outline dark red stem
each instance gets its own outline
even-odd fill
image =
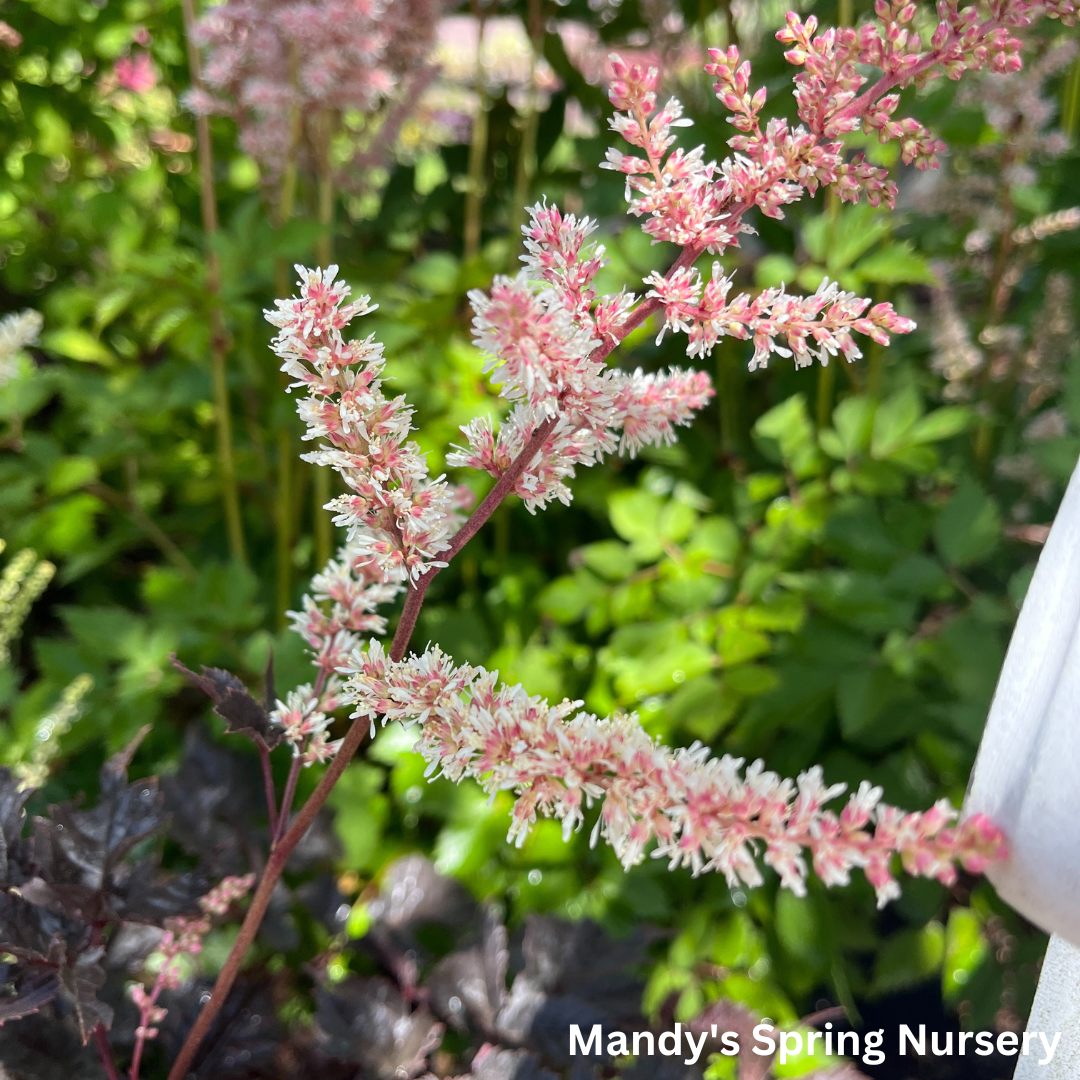
[[[269,822],[269,833],[272,838],[276,836],[277,828],[277,819],[276,798],[269,752],[265,744],[260,740],[256,740],[260,757]]]
[[[301,758],[295,755],[292,760],[283,795],[280,813],[276,829],[272,834],[274,843],[278,843],[287,830],[300,769],[301,765]]]
[[[108,1040],[106,1030],[103,1024],[99,1022],[94,1029],[94,1039],[97,1052],[109,1080],[121,1080],[120,1074],[115,1063]]]
[[[254,942],[275,887],[294,848],[307,831],[369,730],[367,720],[355,719],[315,790],[299,811],[294,821],[286,827],[292,795],[287,791],[278,820],[278,829],[282,834],[272,849],[236,940],[218,976],[209,1000],[203,1006],[168,1074],[168,1080],[185,1080],[198,1048],[220,1010],[240,970],[245,954]],[[463,548],[489,518],[533,460],[555,428],[559,417],[552,417],[542,423],[452,541],[443,559],[448,562]],[[435,567],[409,587],[403,611],[390,650],[391,657],[398,662],[407,650],[429,583],[438,571]],[[640,325],[662,305],[654,298],[643,301],[623,326],[620,337],[604,343],[591,355],[598,360],[606,358],[631,331]],[[671,271],[691,265],[704,250],[695,246],[684,249]],[[746,207],[731,210],[736,218]]]

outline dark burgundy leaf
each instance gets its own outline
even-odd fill
[[[150,778],[127,783],[126,770],[134,745],[106,762],[100,773],[100,795],[96,806],[89,810],[80,810],[69,804],[51,807],[48,820],[38,819],[41,855],[48,849],[48,881],[82,885],[97,892],[106,892],[111,888],[113,871],[137,843],[161,829],[165,823],[164,800],[158,789],[156,779]],[[65,859],[68,866],[60,865]]]
[[[203,667],[201,676],[182,665],[174,655],[172,661],[174,667],[188,678],[190,682],[204,692],[214,703],[214,711],[224,719],[229,732],[246,734],[272,749],[280,743],[282,736],[280,728],[271,722],[268,710],[253,697],[241,681],[231,673],[222,669]],[[272,668],[268,670],[272,681]]]
[[[438,874],[430,860],[419,854],[411,854],[395,861],[385,872],[379,897],[370,906],[371,913],[382,925],[408,935],[426,924],[437,923],[459,931],[475,924],[479,907],[466,889],[457,881]]]
[[[9,870],[9,852],[13,853],[10,861],[15,862],[16,851],[22,846],[22,836],[25,819],[24,804],[33,792],[33,788],[20,790],[18,782],[9,769],[0,767],[0,883],[20,884],[21,880],[13,881]]]
[[[440,960],[425,983],[431,1005],[438,1015],[460,1031],[471,1026],[488,1038],[495,1037],[497,1018],[507,999],[506,976],[508,957],[506,932],[496,911],[488,906],[485,910],[480,942],[468,949],[453,953]]]
[[[24,962],[57,966],[63,963],[69,948],[76,949],[86,939],[87,929],[49,908],[32,903],[23,896],[10,892],[0,891],[0,952],[9,952]]]
[[[106,973],[99,963],[104,950],[99,948],[82,953],[75,957],[74,962],[63,966],[59,973],[61,992],[72,1006],[83,1042],[89,1041],[96,1026],[100,1023],[107,1029],[112,1025],[113,1009],[98,999],[97,995],[105,983]]]
[[[418,1075],[424,1069],[427,1055],[441,1043],[443,1027],[423,1008],[412,1011],[393,983],[383,978],[351,978],[335,986],[320,988],[317,999],[316,1032],[319,1045],[329,1057],[360,1064],[366,1073],[381,1080],[401,1080]]]
[[[215,744],[193,726],[186,733],[180,768],[175,775],[162,777],[161,785],[170,819],[169,833],[189,853],[203,860],[209,873],[215,877],[246,872],[253,864],[253,858],[265,849],[265,836],[257,824],[265,819],[265,807],[254,763],[244,756]]]
[[[281,1030],[275,1016],[274,1004],[268,985],[241,978],[235,985],[201,1045],[192,1071],[199,1080],[222,1080],[226,1078],[247,1076],[273,1059],[281,1043]],[[200,980],[186,988],[162,996],[162,1004],[169,1010],[161,1028],[161,1036],[167,1059],[174,1057],[209,994],[212,982]]]
[[[72,1011],[61,999],[43,1005],[38,1013],[0,1027],[0,1074],[16,1080],[105,1080],[105,1074],[94,1048],[82,1044]]]
[[[330,872],[324,872],[295,890],[295,897],[332,935],[341,932],[349,915],[350,905],[347,899],[338,886],[338,876]]]
[[[486,1043],[477,1053],[472,1062],[471,1075],[477,1080],[558,1080],[558,1075],[542,1067],[536,1055],[524,1050],[505,1050]]]
[[[193,871],[170,875],[161,873],[154,861],[147,859],[135,863],[128,874],[115,885],[113,907],[122,918],[129,921],[159,923],[165,918],[185,914],[198,914],[197,902],[211,887],[211,882],[204,874]]]
[[[59,979],[54,971],[38,968],[19,969],[10,981],[5,981],[0,977],[0,1026],[9,1021],[24,1018],[37,1012],[56,997],[59,991]]]

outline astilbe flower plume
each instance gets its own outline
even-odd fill
[[[861,868],[877,893],[880,907],[900,894],[891,866],[897,854],[906,872],[953,884],[958,862],[976,873],[1005,852],[1003,834],[985,817],[977,814],[955,825],[956,812],[945,799],[924,813],[906,813],[881,802],[882,789],[864,781],[838,814],[825,806],[844,792],[845,784],[826,786],[820,766],[810,769],[792,781],[728,755],[716,759],[701,744],[673,751],[651,738],[632,715],[620,714],[604,719],[579,711],[582,702],[565,700],[556,707],[516,686],[499,685],[497,674],[469,665],[457,666],[436,647],[395,664],[376,641],[356,655],[344,695],[360,719],[420,723],[419,752],[427,762],[427,775],[476,779],[489,795],[505,789],[516,794],[508,837],[520,846],[539,815],[560,819],[565,838],[583,823],[585,808],[601,803],[591,841],[604,837],[627,868],[640,862],[649,843],[655,839],[654,857],[667,858],[671,867],[690,866],[695,874],[714,870],[723,873],[731,886],[762,884],[758,858],[778,873],[782,885],[804,896],[809,863],[825,885],[847,885],[852,869]]]
[[[711,281],[704,284],[692,264],[703,251],[719,253],[736,244],[740,234],[751,230],[741,218],[753,206],[771,218],[783,218],[783,207],[826,186],[844,201],[894,206],[897,189],[884,168],[869,165],[862,154],[846,157],[843,135],[858,130],[875,134],[880,142],[898,142],[903,162],[921,169],[934,168],[945,145],[914,118],[897,118],[900,90],[945,75],[955,80],[968,71],[1012,72],[1020,68],[1020,41],[1013,32],[1045,14],[1072,23],[1077,9],[1073,1],[995,0],[986,18],[975,5],[938,4],[938,21],[927,48],[912,27],[917,5],[903,0],[876,0],[875,18],[857,28],[830,28],[819,33],[816,16],[803,20],[792,11],[776,37],[789,46],[785,59],[803,69],[794,80],[798,125],[778,117],[762,122],[766,90],[751,88],[751,64],[742,59],[737,46],[710,50],[716,93],[738,133],[728,141],[735,153],[721,163],[705,161],[702,146],[687,152],[676,144],[674,129],[691,125],[674,97],[657,109],[658,71],[611,57],[615,76],[608,93],[616,111],[610,126],[638,152],[609,149],[605,167],[625,174],[630,213],[645,218],[644,231],[655,239],[672,241],[685,249],[674,274],[652,276],[648,297],[664,304],[667,328],[690,334],[689,355],[706,355],[722,335],[755,340],[754,366],[762,366],[782,335],[799,365],[841,353],[850,361],[861,355],[850,331],[854,330],[887,344],[889,333],[908,333],[914,326],[883,304],[873,306],[825,282],[814,298],[792,297],[780,288],[751,299],[746,293],[727,303],[732,280],[715,267]],[[868,87],[870,67],[881,73]]]
[[[673,129],[687,125],[675,100],[657,110],[658,72],[613,59],[613,126],[640,154],[609,153],[607,165],[626,174],[629,210],[653,239],[673,241],[684,249],[667,275],[651,274],[641,298],[626,290],[599,297],[596,285],[605,250],[590,240],[596,224],[543,203],[534,206],[525,233],[524,270],[471,293],[474,339],[510,412],[501,426],[484,417],[463,428],[467,444],[447,457],[449,465],[484,470],[497,479],[495,489],[460,533],[454,491],[442,477],[431,479],[415,444],[407,441],[413,414],[402,398],[388,400],[381,391],[382,352],[372,340],[345,342],[341,330],[370,307],[366,297],[351,302],[335,271],[301,270],[301,294],[269,313],[283,367],[308,394],[297,407],[319,448],[306,459],[339,470],[352,492],[332,504],[350,535],[345,551],[318,579],[293,623],[314,649],[319,679],[280,702],[275,716],[302,762],[321,760],[334,749],[324,739],[331,710],[351,703],[357,720],[419,722],[429,774],[475,779],[487,790],[517,793],[510,836],[520,842],[537,815],[554,815],[570,834],[591,804],[601,802],[594,838],[605,837],[628,867],[647,850],[696,871],[721,870],[731,882],[760,883],[759,858],[800,894],[811,866],[826,884],[844,884],[861,867],[883,903],[896,896],[895,856],[909,872],[952,883],[958,863],[976,872],[1005,852],[1004,836],[979,815],[960,822],[947,802],[911,815],[881,803],[881,790],[865,782],[839,812],[827,806],[843,792],[815,767],[793,781],[699,746],[672,751],[650,738],[631,714],[598,719],[570,700],[554,706],[478,667],[456,666],[438,649],[403,657],[427,584],[510,490],[531,510],[572,497],[566,480],[606,454],[669,441],[713,395],[708,376],[697,372],[628,373],[605,362],[632,329],[659,312],[662,329],[687,333],[689,355],[707,355],[723,335],[754,341],[753,369],[775,354],[793,357],[797,366],[860,356],[856,333],[887,345],[890,334],[911,332],[913,322],[827,282],[808,298],[773,289],[728,300],[733,281],[716,267],[706,283],[693,265],[701,255],[736,245],[750,207],[779,218],[785,205],[827,186],[847,201],[892,204],[896,191],[884,170],[846,156],[842,136],[859,128],[900,144],[902,158],[920,168],[934,167],[941,142],[914,121],[896,118],[898,89],[945,74],[953,78],[970,69],[1015,70],[1020,48],[1011,31],[1043,12],[1071,19],[1074,5],[997,0],[986,18],[943,2],[929,49],[911,29],[914,5],[878,1],[875,19],[857,30],[825,30],[792,14],[779,35],[798,67],[795,95],[800,124],[760,120],[766,93],[750,90],[750,68],[734,48],[711,54],[718,96],[732,114],[734,155],[719,165],[675,146]],[[374,608],[404,587],[409,596],[391,651],[361,635],[385,629]],[[868,66],[882,73],[868,89]]]
[[[384,583],[400,582],[403,576],[416,580],[438,561],[438,555],[446,550],[456,521],[454,509],[455,492],[442,477],[432,480],[417,444],[407,441],[413,413],[402,397],[387,399],[382,392],[383,347],[372,340],[345,342],[340,331],[354,318],[374,310],[366,296],[346,304],[350,287],[335,281],[337,267],[309,271],[299,266],[301,297],[277,301],[277,308],[265,316],[279,331],[272,344],[286,372],[310,395],[300,400],[297,409],[306,426],[305,440],[321,440],[319,448],[303,456],[306,461],[335,468],[353,492],[329,504],[337,513],[335,523],[349,528],[350,559],[377,567]]]
[[[208,92],[189,94],[188,103],[196,112],[232,114],[241,127],[241,145],[274,177],[298,151],[296,135],[323,114],[353,110],[368,116],[391,97],[409,99],[431,73],[425,70],[441,8],[439,0],[230,0],[204,13],[195,29],[196,40],[207,52],[205,75]]]
[[[516,406],[497,433],[490,419],[480,418],[462,429],[469,444],[446,458],[449,465],[476,468],[500,477],[545,421],[555,422],[552,431],[513,487],[531,511],[556,499],[568,504],[572,496],[566,482],[579,464],[591,465],[615,450],[635,454],[642,446],[674,442],[674,427],[687,424],[714,394],[707,374],[674,368],[665,373],[626,372],[605,366],[604,358],[629,329],[628,319],[636,298],[625,291],[597,298],[594,277],[605,264],[604,246],[585,243],[597,226],[591,219],[562,214],[557,207],[538,204],[530,210],[530,221],[523,229],[526,244],[525,267],[515,278],[497,276],[489,293],[472,291],[474,341],[488,357],[487,367],[502,396]]]
[[[9,314],[0,319],[0,388],[18,374],[20,353],[28,346],[36,344],[43,325],[43,319],[40,313],[32,309],[27,309],[22,312]]]

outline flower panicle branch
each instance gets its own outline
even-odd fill
[[[194,917],[181,916],[167,919],[164,933],[155,951],[159,963],[155,977],[149,989],[141,982],[132,983],[128,991],[139,1013],[139,1021],[135,1030],[135,1044],[129,1074],[130,1080],[137,1080],[146,1042],[155,1039],[159,1033],[158,1025],[165,1019],[168,1010],[157,1003],[163,991],[179,989],[184,979],[185,958],[193,958],[201,953],[203,939],[210,930],[212,917],[224,916],[234,902],[243,899],[255,884],[255,875],[227,876],[197,901],[202,914]]]
[[[753,341],[755,350],[748,369],[766,368],[770,354],[793,358],[796,368],[811,366],[815,358],[825,367],[832,356],[842,355],[851,363],[863,355],[852,332],[858,332],[885,346],[890,343],[890,333],[905,334],[915,330],[915,322],[898,314],[888,302],[871,305],[871,301],[841,290],[835,282],[824,279],[815,293],[806,297],[788,293],[784,287],[764,289],[755,296],[743,292],[729,302],[727,298],[733,283],[732,275],[725,275],[719,263],[714,263],[710,280],[704,283],[696,268],[688,268],[666,277],[655,272],[649,281],[653,287],[648,294],[663,303],[664,319],[657,343],[669,329],[688,334],[687,354],[700,357],[711,354],[718,341],[724,336]]]
[[[428,776],[441,775],[455,782],[472,777],[491,795],[506,789],[516,795],[508,838],[520,846],[539,815],[561,820],[565,838],[582,825],[586,807],[601,804],[591,841],[603,836],[627,868],[641,861],[649,844],[655,839],[654,857],[668,859],[670,867],[690,866],[694,873],[721,871],[730,885],[759,886],[763,879],[758,859],[778,873],[782,885],[803,896],[810,865],[826,886],[848,885],[852,869],[863,869],[882,906],[900,894],[892,869],[897,855],[906,872],[953,884],[959,864],[976,873],[1006,852],[1003,835],[985,816],[976,815],[956,823],[957,813],[945,799],[924,813],[907,813],[881,802],[882,789],[864,781],[839,813],[826,806],[844,792],[845,784],[825,785],[820,766],[803,772],[795,782],[728,755],[716,759],[700,744],[672,751],[645,733],[633,715],[617,714],[604,720],[579,710],[582,702],[566,700],[554,706],[516,686],[500,685],[497,674],[469,665],[457,666],[437,647],[395,663],[375,641],[366,652],[357,652],[344,694],[359,719],[420,723],[417,751],[426,759]]]
[[[417,579],[433,566],[446,565],[438,561],[456,527],[455,490],[441,477],[432,479],[418,445],[407,438],[412,429],[412,410],[401,396],[390,400],[382,393],[383,347],[370,338],[345,342],[341,331],[355,318],[374,310],[367,296],[346,303],[351,289],[336,279],[337,267],[311,270],[298,266],[301,296],[278,301],[275,311],[266,311],[266,319],[279,329],[272,346],[282,361],[281,369],[309,394],[298,402],[297,411],[307,427],[303,439],[320,443],[316,450],[302,456],[308,462],[334,468],[352,491],[327,505],[336,512],[335,523],[347,527],[353,559],[366,559],[381,572],[384,584]]]
[[[861,153],[845,160],[844,135],[857,130],[875,134],[881,143],[899,142],[902,160],[921,169],[936,168],[944,143],[912,117],[897,117],[901,89],[943,76],[953,79],[984,68],[1007,74],[1020,68],[1022,42],[1013,32],[1046,15],[1072,24],[1078,9],[1074,0],[994,0],[986,18],[978,6],[942,1],[937,6],[938,22],[926,46],[913,25],[917,6],[907,0],[875,0],[875,17],[857,28],[819,28],[818,19],[791,12],[776,37],[789,47],[784,58],[802,71],[795,77],[794,94],[800,125],[780,117],[761,122],[767,90],[751,88],[752,67],[735,46],[711,50],[706,72],[716,77],[715,92],[738,133],[728,141],[734,153],[722,162],[705,162],[703,146],[687,151],[677,146],[673,128],[692,126],[675,97],[658,109],[659,71],[611,57],[615,77],[608,92],[616,111],[610,127],[640,153],[609,149],[604,167],[624,173],[630,213],[647,219],[643,228],[652,238],[721,253],[749,229],[740,217],[754,205],[769,217],[782,218],[784,206],[827,186],[845,201],[894,206],[897,190],[886,169],[869,164]],[[868,88],[868,68],[881,73]]]
[[[542,203],[530,208],[530,221],[523,229],[526,244],[525,267],[515,278],[498,276],[489,292],[472,291],[474,343],[488,356],[487,367],[502,396],[515,406],[498,431],[490,419],[480,418],[462,428],[467,444],[446,458],[451,466],[476,468],[499,478],[546,420],[556,422],[540,451],[513,485],[531,512],[556,499],[568,505],[572,496],[566,481],[574,476],[576,465],[592,465],[614,451],[633,455],[644,446],[674,442],[676,426],[686,425],[714,394],[708,375],[674,368],[662,373],[627,372],[606,366],[605,357],[629,332],[636,296],[625,291],[598,298],[594,286],[597,273],[606,264],[603,245],[585,243],[597,224]]]

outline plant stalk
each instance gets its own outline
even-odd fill
[[[273,891],[291,853],[309,828],[369,730],[364,719],[353,720],[339,750],[311,795],[273,847],[237,938],[219,974],[209,1000],[204,1005],[168,1074],[168,1080],[185,1080],[198,1048],[221,1008],[240,970],[244,956],[252,944],[269,905]],[[443,558],[447,563],[460,551],[490,517],[540,450],[558,422],[556,415],[543,423],[455,536]],[[405,654],[423,602],[425,591],[438,570],[434,568],[408,589],[404,608],[390,650],[391,659],[399,662]],[[661,308],[660,301],[652,298],[642,302],[625,323],[618,340],[609,339],[591,354],[598,361],[606,358],[629,333]],[[692,246],[685,249],[670,272],[689,266],[702,254],[702,247]],[[730,212],[736,218],[747,209],[737,204]]]
[[[277,814],[276,799],[272,769],[268,747],[259,739],[257,740],[264,785],[264,789],[268,812],[269,832],[271,838],[275,838],[277,831]]]
[[[477,113],[472,128],[469,153],[463,235],[463,254],[466,262],[479,254],[482,233],[482,205],[484,194],[484,167],[486,158],[488,134],[488,101],[483,62],[483,45],[486,17],[479,0],[472,0],[472,11],[477,23],[477,47],[476,90],[478,97]]]
[[[318,138],[319,146],[318,219],[322,227],[317,246],[317,261],[323,269],[333,262],[334,191],[331,159],[332,117],[325,111],[320,119]],[[325,507],[331,498],[331,473],[330,469],[315,467],[312,496],[314,547],[314,566],[320,569],[329,561],[332,553],[332,519]]]
[[[294,756],[290,765],[290,770],[288,775],[276,828],[272,833],[274,843],[278,843],[287,831],[294,797],[301,766],[301,762],[299,756]]]
[[[537,77],[538,61],[543,49],[544,29],[542,18],[541,0],[528,0],[528,28],[531,42],[530,61],[529,96],[522,125],[520,150],[517,159],[509,235],[508,270],[513,273],[517,265],[517,257],[522,245],[521,230],[525,220],[526,210],[537,169],[537,143],[539,120]]]
[[[94,1029],[94,1035],[95,1047],[102,1065],[109,1080],[122,1080],[114,1060],[111,1047],[108,1042],[107,1034],[103,1024],[99,1022]]]
[[[208,116],[198,115],[196,123],[202,221],[207,244],[207,289],[211,300],[209,314],[212,382],[217,436],[217,457],[229,546],[232,557],[247,565],[247,556],[235,469],[226,364],[228,340],[222,312],[220,260],[214,246],[218,229],[218,218],[214,184],[214,166],[212,142]],[[203,90],[201,58],[192,38],[195,16],[193,0],[181,0],[192,86],[197,90]]]

